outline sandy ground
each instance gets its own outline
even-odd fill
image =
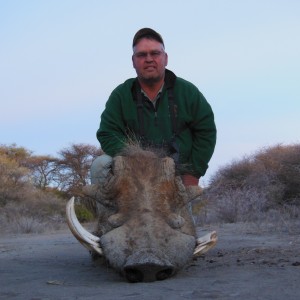
[[[150,283],[128,283],[113,270],[102,264],[92,262],[87,251],[75,239],[68,230],[49,234],[37,235],[4,236],[0,237],[0,299],[110,299],[114,300],[119,299],[129,300],[138,299],[263,299],[277,300],[300,299],[300,240],[299,233],[280,234],[257,232],[253,230],[245,229],[243,225],[233,224],[198,231],[204,233],[217,228],[219,239],[217,246],[208,252],[205,256],[193,261],[174,277],[168,280]]]

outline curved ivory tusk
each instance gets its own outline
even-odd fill
[[[74,207],[74,197],[72,197],[68,202],[66,206],[67,223],[71,231],[77,240],[88,249],[92,251],[96,251],[98,254],[103,255],[103,252],[99,244],[100,238],[92,234],[85,229],[80,223],[77,218]]]
[[[212,231],[214,232],[211,232],[202,237],[201,237],[196,240],[197,245],[196,246],[193,255],[195,257],[199,256],[202,254],[203,254],[209,250],[213,247],[214,247],[217,242],[218,239],[216,231]]]

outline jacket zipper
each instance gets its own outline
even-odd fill
[[[149,109],[153,110],[154,114],[154,124],[157,128],[158,124],[158,120],[157,109],[158,104],[157,106],[158,103],[156,102],[154,106],[153,104],[147,97],[146,101],[148,102],[148,106],[152,107]],[[156,100],[158,101],[161,99]]]
[[[156,109],[154,113],[155,119],[154,120],[155,126],[158,126],[158,120],[157,113]]]

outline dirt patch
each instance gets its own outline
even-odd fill
[[[300,299],[300,241],[299,232],[280,233],[256,232],[240,224],[232,224],[198,230],[202,234],[212,230],[217,230],[219,238],[218,245],[204,256],[194,260],[173,278],[164,281],[132,284],[128,283],[113,270],[104,265],[91,261],[87,250],[78,243],[68,230],[49,234],[37,235],[4,236],[0,237],[0,280],[1,284],[0,299],[127,299],[227,299]]]

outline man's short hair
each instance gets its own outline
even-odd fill
[[[143,28],[138,31],[137,32],[134,37],[132,47],[136,47],[134,46],[143,38],[153,39],[162,44],[164,48],[164,44],[162,36],[158,33],[152,29],[150,28]]]

